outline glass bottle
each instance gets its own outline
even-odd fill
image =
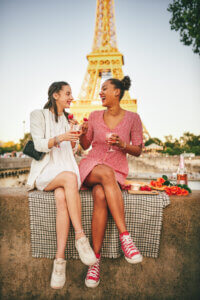
[[[188,182],[187,171],[185,167],[184,158],[183,154],[180,155],[180,159],[179,166],[177,172],[177,184],[182,184],[180,185],[186,184],[187,186]]]

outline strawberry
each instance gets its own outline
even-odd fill
[[[83,118],[83,121],[86,122],[89,120],[87,118]]]
[[[69,114],[68,117],[69,120],[73,119],[74,115],[73,117],[73,114]]]

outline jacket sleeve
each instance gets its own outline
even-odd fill
[[[31,112],[30,117],[30,131],[34,144],[35,149],[40,152],[49,152],[50,150],[48,147],[48,143],[49,139],[46,139],[45,136],[45,122],[44,115],[42,111],[43,110],[35,110]]]

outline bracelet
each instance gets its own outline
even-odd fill
[[[55,136],[54,139],[54,146],[56,146],[60,147],[60,142],[57,136]]]
[[[84,229],[75,231],[75,234],[78,234],[83,233],[83,230]]]

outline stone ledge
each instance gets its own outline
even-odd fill
[[[102,259],[101,270],[101,282],[99,287],[93,291],[84,286],[84,279],[87,269],[79,260],[69,260],[67,263],[67,282],[65,286],[62,290],[57,291],[50,289],[49,283],[52,265],[52,261],[48,259],[36,259],[31,257],[30,244],[29,215],[27,193],[25,189],[19,188],[2,188],[0,191],[0,228],[1,250],[0,268],[1,268],[0,282],[1,286],[1,299],[7,300],[44,299],[71,299],[150,299],[154,300],[159,299],[198,299],[200,291],[199,283],[200,269],[199,257],[200,247],[199,237],[200,235],[200,191],[193,192],[192,195],[185,197],[171,197],[171,205],[164,210],[164,217],[160,248],[160,254],[158,259],[148,258],[144,258],[143,264],[131,265],[126,262],[123,257],[116,259]]]

